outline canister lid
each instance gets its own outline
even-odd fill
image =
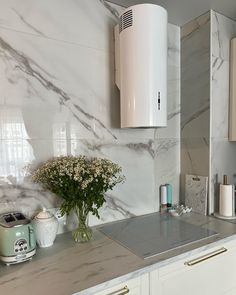
[[[39,220],[48,219],[53,217],[55,216],[51,213],[45,208],[43,208],[43,210],[38,213],[35,217],[35,219],[41,219]]]

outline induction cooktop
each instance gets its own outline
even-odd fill
[[[168,214],[155,213],[143,216],[136,217],[105,225],[99,227],[99,230],[106,235],[128,249],[139,257],[146,259],[186,245],[198,241],[203,240],[218,234],[219,233],[194,225],[190,224],[181,219],[181,217],[174,217]]]

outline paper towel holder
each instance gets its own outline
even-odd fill
[[[236,216],[228,216],[230,217],[220,215],[218,212],[215,212],[213,215],[217,218],[224,220],[235,220],[236,218]]]
[[[236,219],[235,210],[236,209],[235,202],[235,194],[236,192],[235,185],[228,184],[228,179],[227,175],[223,175],[223,184],[220,184],[219,195],[219,212],[215,212],[214,215],[216,217],[222,219],[228,220],[232,219]]]

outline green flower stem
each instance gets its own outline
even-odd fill
[[[76,242],[86,242],[91,240],[92,238],[92,231],[90,227],[88,225],[88,216],[89,210],[87,209],[85,204],[84,203],[82,207],[78,207],[76,208],[76,212],[78,219],[78,225],[77,229],[72,233],[73,237]]]

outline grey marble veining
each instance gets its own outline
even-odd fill
[[[216,138],[228,138],[228,116],[229,100],[228,102],[229,94],[229,82],[230,42],[231,39],[236,36],[236,22],[222,15],[212,11],[212,53],[212,118],[211,133],[211,137]]]
[[[210,99],[210,82],[209,78],[210,74],[210,45],[209,41],[210,31],[210,14],[207,13],[185,25],[181,29],[181,105],[181,137],[188,137],[186,138],[195,137],[209,137],[209,119],[209,115]],[[205,127],[203,128],[199,128],[199,124]]]
[[[228,142],[228,119],[229,97],[229,89],[230,39],[236,36],[236,22],[214,11],[210,12],[183,26],[182,31],[182,84],[181,129],[181,161],[183,174],[190,173],[209,177],[209,214],[218,210],[219,184],[222,182],[223,174],[227,174],[229,178],[230,183],[235,184],[235,160],[236,144]],[[184,182],[182,178],[181,187],[183,188]]]
[[[117,16],[125,9],[122,7],[114,4],[106,3],[105,1],[95,0],[86,1],[80,0],[72,2],[68,6],[68,1],[64,0],[53,0],[49,2],[45,1],[40,3],[36,1],[30,3],[26,1],[21,2],[21,4],[16,0],[7,3],[3,0],[0,1],[1,9],[1,13],[0,17],[1,21],[1,27],[13,30],[18,32],[22,32],[37,36],[42,36],[57,41],[104,50],[109,50],[111,45],[110,26],[117,20]],[[79,24],[83,24],[84,25],[80,28]],[[68,24],[70,20],[70,26]]]
[[[167,69],[168,73],[167,105],[167,113],[168,123],[166,128],[157,128],[155,131],[155,138],[166,138],[170,139],[175,138],[180,138],[180,28],[170,24],[168,24],[168,65]]]
[[[31,216],[41,207],[52,207],[59,206],[61,200],[30,183],[23,168],[31,163],[37,164],[53,156],[85,154],[89,156],[106,157],[121,165],[127,181],[106,194],[107,202],[100,211],[101,221],[91,217],[89,222],[93,225],[153,212],[159,208],[159,197],[158,186],[164,181],[173,184],[176,202],[178,198],[180,165],[179,157],[180,119],[180,27],[168,24],[168,127],[161,129],[146,129],[124,130],[120,129],[119,108],[119,92],[114,82],[114,50],[113,29],[124,8],[102,0],[78,1],[69,3],[65,0],[39,1],[21,1],[13,0],[9,2],[0,0],[0,76],[2,77],[0,91],[0,205],[0,210],[21,209],[26,215]]]
[[[211,53],[210,42],[211,14],[208,12],[201,16],[184,25],[181,29],[181,201],[185,202],[185,174],[191,174],[205,176],[209,176],[209,158],[210,114],[210,51]]]
[[[224,174],[228,175],[228,180],[230,184],[235,184],[236,160],[235,161],[236,146],[234,142],[229,142],[228,139],[229,93],[229,78],[230,56],[230,40],[234,37],[236,37],[236,22],[214,11],[211,12],[212,24],[211,38],[212,40],[212,66],[211,64],[212,69],[211,114],[211,144],[210,157],[211,161],[210,174],[211,179],[210,184],[210,190],[212,201],[212,211],[218,211],[219,207],[219,183],[222,183]]]
[[[14,8],[12,8],[12,11],[15,12],[15,13],[21,21],[22,23],[23,24],[27,26],[25,27],[27,27],[31,30],[38,35],[46,37],[47,36],[31,24],[24,18],[22,14],[21,14]]]
[[[45,249],[39,249],[36,255],[31,262],[27,262],[13,267],[6,267],[0,264],[0,284],[1,292],[8,294],[15,295],[33,294],[38,295],[43,293],[54,295],[62,295],[75,294],[80,295],[95,294],[100,291],[120,283],[124,283],[128,280],[135,277],[171,264],[182,259],[189,259],[189,255],[195,255],[205,250],[211,251],[212,247],[216,246],[221,247],[225,242],[235,241],[236,237],[236,225],[212,218],[196,214],[182,216],[181,219],[188,223],[218,232],[219,236],[203,241],[192,244],[146,260],[141,259],[113,241],[107,238],[99,232],[95,231],[95,239],[91,242],[79,245],[74,243],[69,233],[58,236],[53,247]]]
[[[85,140],[81,140],[88,151],[96,152],[102,152],[103,149],[111,149],[115,147],[119,147],[125,149],[130,149],[128,150],[139,152],[140,154],[144,152],[148,153],[153,159],[155,156],[154,145],[154,141],[150,139],[146,142],[134,142],[136,141],[130,142],[124,142],[120,141],[120,143],[112,142],[97,141],[95,142]]]
[[[203,175],[208,175],[209,171],[209,139],[207,138],[183,138],[181,144],[181,153],[183,168],[184,171],[192,171],[193,174],[198,175],[202,174]]]
[[[19,70],[19,75],[25,76],[25,79],[28,80],[32,79],[36,84],[40,84],[46,91],[52,92],[58,99],[57,104],[66,107],[71,113],[72,117],[74,117],[79,124],[83,127],[96,138],[100,139],[101,135],[97,132],[95,132],[93,125],[98,125],[96,129],[107,132],[109,135],[115,139],[117,139],[115,135],[97,118],[86,111],[79,105],[73,101],[69,94],[67,93],[48,78],[48,73],[33,60],[28,58],[23,54],[19,51],[14,48],[2,38],[0,38],[0,46],[2,51],[2,55],[8,57],[6,58],[12,60],[10,61],[16,65],[13,66]]]

